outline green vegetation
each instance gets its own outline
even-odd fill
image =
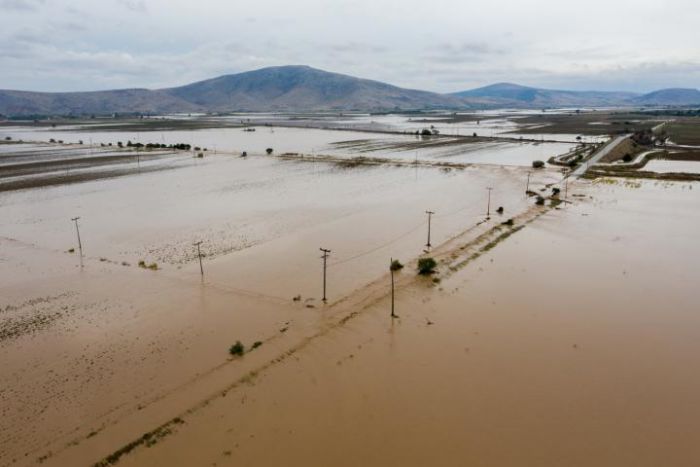
[[[405,266],[398,260],[392,260],[391,264],[390,265],[390,270],[393,271],[397,271],[403,268]]]
[[[251,350],[253,350],[261,346],[262,344],[262,342],[261,341],[257,341],[255,342],[254,342],[251,348]]]
[[[425,258],[420,258],[418,261],[418,273],[422,275],[429,275],[435,272],[435,268],[437,267],[437,262],[431,257],[427,257]]]
[[[544,168],[545,164],[544,161],[538,160],[536,160],[532,162],[532,167],[536,169]]]
[[[158,266],[157,263],[145,264],[147,263],[143,260],[139,260],[138,265],[140,268],[154,270],[158,270]]]
[[[240,341],[236,341],[236,343],[232,345],[229,349],[229,353],[234,356],[240,356],[244,355],[245,351],[245,347],[244,346]]]
[[[266,151],[267,154],[270,155],[273,153],[273,148],[267,148]]]

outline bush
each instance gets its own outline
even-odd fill
[[[532,167],[536,169],[544,168],[545,164],[544,161],[538,160],[536,160],[532,162]]]
[[[253,349],[255,349],[261,346],[262,344],[262,342],[261,341],[257,341],[253,343],[252,348]]]
[[[267,148],[266,151],[267,154],[270,155],[273,153],[273,149],[271,148]]]
[[[632,161],[632,156],[629,154],[625,154],[622,160],[626,163],[628,163]]]
[[[234,356],[241,356],[245,353],[245,349],[243,345],[240,341],[236,341],[236,343],[231,346],[229,350],[229,353]]]
[[[397,271],[403,268],[405,266],[398,260],[394,260],[391,262],[390,269],[392,271]]]
[[[421,132],[421,135],[424,136],[431,136],[432,134],[431,130],[427,129],[423,129]]]
[[[6,137],[5,138],[6,141],[10,141],[13,139],[9,136],[8,136]]]
[[[433,273],[438,263],[431,257],[421,258],[418,261],[418,273],[422,275],[428,275]]]

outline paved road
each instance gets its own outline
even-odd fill
[[[631,134],[625,134],[617,137],[611,142],[604,146],[586,162],[582,164],[575,170],[569,176],[578,177],[584,175],[587,170],[598,162],[604,157],[608,154],[618,145],[628,138],[632,136]]]

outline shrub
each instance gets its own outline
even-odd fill
[[[397,271],[403,268],[405,266],[398,260],[394,260],[391,262],[390,269],[392,271]]]
[[[536,202],[536,205],[544,205],[545,203],[545,199],[541,196],[538,195]]]
[[[438,263],[431,257],[421,258],[418,261],[418,273],[422,275],[428,275],[433,273]]]
[[[253,343],[251,350],[254,349],[255,349],[261,346],[262,344],[262,342],[261,341],[257,341]]]
[[[625,154],[623,157],[623,161],[626,163],[628,163],[632,161],[632,156],[629,154]]]
[[[536,160],[532,162],[532,167],[536,169],[544,168],[545,164],[544,161],[538,160]]]
[[[243,344],[239,341],[235,341],[237,342],[231,346],[229,350],[229,353],[234,356],[241,356],[245,353],[245,349]]]
[[[266,151],[267,154],[270,155],[273,153],[273,149],[271,148],[267,148]]]
[[[432,134],[431,130],[427,129],[423,129],[421,132],[421,135],[424,136],[431,136]]]
[[[241,157],[247,157],[247,153],[248,152],[244,151],[241,153]]]
[[[5,139],[6,141],[10,141],[13,139],[9,136],[6,136]]]

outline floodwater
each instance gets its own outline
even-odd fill
[[[212,129],[135,132],[102,131],[96,125],[90,132],[80,127],[58,127],[54,129],[41,129],[26,127],[6,128],[5,132],[15,140],[36,141],[62,140],[66,143],[109,144],[133,142],[165,144],[185,143],[202,148],[207,148],[209,153],[224,152],[234,153],[265,154],[267,148],[272,148],[276,155],[287,153],[316,154],[325,154],[343,157],[354,157],[358,155],[405,160],[439,160],[457,163],[467,163],[528,166],[535,160],[546,160],[550,157],[565,153],[576,145],[572,137],[571,142],[552,143],[504,142],[473,142],[468,138],[453,139],[447,138],[421,138],[413,135],[391,134],[311,128],[257,127],[257,131],[245,131],[241,128],[216,128]],[[358,147],[347,149],[340,143],[356,143]],[[443,141],[453,141],[459,144],[441,145]],[[430,145],[431,140],[438,144]]]
[[[397,319],[390,319],[388,299],[381,300],[240,385],[183,415],[184,422],[150,448],[141,447],[122,459],[124,465],[214,464],[219,465],[354,465],[587,466],[616,467],[622,466],[697,465],[700,461],[697,433],[700,414],[700,377],[696,370],[700,339],[697,245],[700,205],[689,184],[645,183],[574,185],[573,194],[584,196],[564,209],[548,213],[453,275],[443,265],[439,287],[409,278],[398,291]]]
[[[651,160],[645,165],[644,170],[660,173],[681,173],[679,172],[688,173],[700,173],[700,162],[696,161],[683,161],[661,160]]]
[[[249,348],[256,340],[264,343],[258,354],[272,358],[326,326],[332,315],[322,303],[322,263],[319,247],[332,249],[328,267],[328,306],[342,302],[384,272],[391,257],[408,262],[423,253],[427,239],[427,209],[436,213],[431,220],[431,241],[435,246],[468,229],[474,235],[532,206],[524,194],[527,172],[521,168],[488,166],[457,169],[384,165],[348,168],[334,163],[289,161],[263,156],[242,157],[213,153],[202,159],[176,156],[176,166],[168,170],[140,172],[132,161],[135,170],[118,177],[0,192],[0,364],[8,377],[1,380],[0,465],[31,465],[44,456],[48,465],[80,465],[93,462],[169,414],[210,395],[211,391],[241,377],[246,366],[228,359],[228,347],[239,339]],[[560,174],[546,169],[531,176],[531,188],[559,181]],[[85,265],[80,267],[74,217],[78,217]],[[204,278],[200,274],[194,242],[202,241]],[[78,452],[79,462],[62,462],[58,454]],[[489,196],[486,187],[491,187],[491,220],[483,224]],[[90,449],[76,451],[72,448],[90,439]],[[139,262],[158,265],[154,271],[138,267]],[[503,216],[492,214],[499,205],[505,208]]]
[[[109,178],[89,179],[100,167],[80,167],[81,183],[71,181],[0,192],[0,366],[7,377],[0,381],[0,465],[91,465],[165,423],[163,431],[118,460],[125,465],[213,464],[222,465],[451,465],[457,460],[473,465],[608,466],[694,465],[699,460],[696,439],[700,382],[694,371],[700,333],[696,314],[699,207],[693,184],[649,182],[570,182],[568,203],[538,208],[524,193],[528,171],[518,163],[525,149],[513,143],[512,164],[487,163],[464,167],[355,165],[309,160],[286,160],[261,154],[273,137],[275,152],[322,152],[334,150],[351,157],[366,154],[335,143],[370,139],[386,148],[370,151],[370,157],[411,157],[401,146],[415,137],[289,128],[249,132],[221,129],[179,132],[137,134],[132,140],[209,146],[202,160],[189,153],[165,154],[157,160],[114,162],[129,169]],[[63,149],[77,160],[93,157],[92,148],[0,144],[0,167],[13,167],[9,158],[36,157],[60,162]],[[13,138],[115,143],[127,133],[12,129]],[[387,267],[392,257],[407,265],[397,276],[397,320],[389,319]],[[529,188],[545,195],[561,180],[558,169],[533,171]],[[439,259],[437,276],[416,277],[416,258],[427,254]],[[491,161],[511,150],[507,144],[475,148],[472,161]],[[422,160],[467,160],[444,146],[425,150]],[[331,249],[327,272],[327,305],[322,302],[323,267],[320,248]],[[228,348],[239,339],[249,351],[243,358],[229,357]],[[84,257],[81,268],[74,219],[78,217]],[[194,244],[201,241],[203,277]],[[429,249],[427,210],[433,211]],[[140,170],[142,164],[167,170]]]

